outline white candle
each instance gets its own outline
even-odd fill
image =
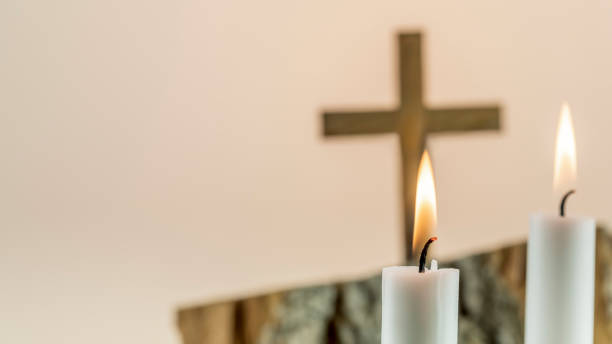
[[[420,274],[417,266],[397,266],[384,268],[382,275],[382,321],[381,344],[456,344],[458,327],[458,307],[459,269],[450,269],[430,270]]]
[[[580,344],[593,343],[595,252],[595,223],[594,219],[560,215],[565,212],[565,206],[563,201],[558,215],[535,214],[531,216],[528,246],[525,344]],[[564,104],[559,125],[555,163],[555,188],[557,192],[570,190],[575,180],[576,170],[576,159],[574,138],[569,107]]]
[[[458,320],[459,270],[455,269],[438,269],[435,259],[431,264],[431,269],[420,272],[418,266],[397,266],[384,268],[382,275],[382,319],[381,344],[457,344]],[[426,238],[432,232],[436,222],[436,213],[435,190],[429,154],[425,151],[419,168],[417,189],[415,227],[415,246],[423,242],[419,236]],[[424,257],[422,261],[424,267]]]

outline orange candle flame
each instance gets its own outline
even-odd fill
[[[436,226],[437,220],[437,211],[435,187],[432,166],[429,154],[426,150],[422,156],[418,171],[416,196],[415,217],[413,240],[413,250],[414,254],[418,255],[426,242],[433,232]]]
[[[576,177],[577,173],[575,137],[569,105],[567,103],[563,103],[558,126],[556,143],[553,186],[555,193],[562,194],[570,190],[575,188]]]

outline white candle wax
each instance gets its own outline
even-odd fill
[[[417,266],[395,266],[382,269],[382,321],[381,344],[456,344],[458,330],[459,269],[434,269],[420,274]],[[432,268],[438,263],[432,262]]]
[[[528,246],[525,344],[582,344],[593,343],[595,251],[595,221],[589,218],[550,216],[541,214],[533,214],[530,219],[530,230]]]

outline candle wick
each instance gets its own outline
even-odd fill
[[[563,217],[565,216],[565,205],[568,198],[568,197],[574,193],[575,193],[575,190],[571,190],[567,192],[563,197],[560,204],[560,216]]]
[[[437,240],[437,237],[431,237],[425,244],[421,252],[419,266],[419,273],[424,273],[425,271],[425,266],[427,253],[429,248],[430,244]]]

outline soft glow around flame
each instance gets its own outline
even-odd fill
[[[556,146],[554,170],[554,180],[553,184],[555,193],[564,193],[574,188],[576,177],[576,152],[574,131],[569,107],[567,103],[563,103],[559,121],[556,142]]]
[[[416,197],[415,218],[413,244],[413,253],[416,257],[420,253],[425,243],[434,231],[437,220],[437,210],[435,189],[433,173],[431,162],[428,152],[424,151],[418,170],[418,175]]]

